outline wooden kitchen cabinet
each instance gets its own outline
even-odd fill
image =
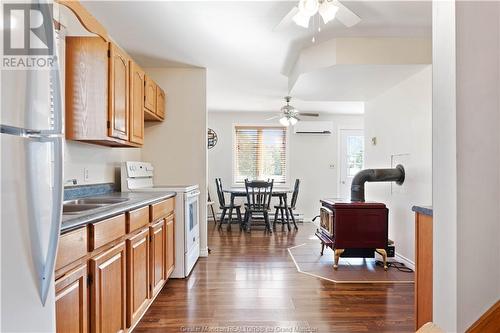
[[[122,242],[106,251],[90,259],[89,264],[90,274],[92,282],[90,288],[90,311],[91,333],[123,332],[126,328],[126,258],[125,243]]]
[[[146,227],[136,235],[126,241],[127,253],[127,327],[131,327],[141,316],[147,308],[149,300],[149,228]]]
[[[129,57],[114,44],[106,41],[99,37],[82,37],[68,36],[65,40],[66,45],[65,88],[65,115],[66,135],[67,139],[108,146],[125,147],[136,147],[140,145],[129,140]]]
[[[144,138],[144,102],[145,80],[145,73],[137,64],[130,60],[130,134],[130,141],[139,144],[143,144]]]
[[[156,115],[162,119],[166,118],[165,117],[165,105],[166,101],[165,92],[158,85],[156,88]]]
[[[109,51],[110,56],[109,63],[109,94],[109,136],[124,140],[129,140],[129,60],[125,53],[118,47],[114,44],[110,42]]]
[[[166,229],[165,227],[166,233],[166,268],[165,270],[166,274],[165,279],[168,279],[172,273],[174,269],[175,261],[175,219],[173,214],[166,219]]]
[[[165,281],[166,272],[165,268],[166,262],[166,241],[165,224],[165,220],[162,219],[154,224],[150,228],[150,281],[151,291],[153,298],[161,289]]]
[[[144,105],[145,109],[153,114],[156,114],[156,83],[150,78],[146,75],[145,80]]]
[[[85,264],[60,277],[55,283],[56,331],[58,333],[64,333],[69,332],[80,333],[84,333],[88,332],[88,305],[87,282],[87,266]]]

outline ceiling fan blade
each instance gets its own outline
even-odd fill
[[[282,115],[279,115],[275,116],[265,119],[265,121],[268,121],[280,118],[281,116]]]
[[[333,4],[338,7],[339,7],[339,9],[336,15],[336,19],[346,26],[347,27],[351,27],[357,24],[361,21],[361,18],[358,16],[348,8],[346,7],[341,3],[339,1],[333,0]]]
[[[297,113],[301,116],[319,117],[319,113],[314,113],[302,112]]]
[[[296,6],[292,8],[282,19],[273,29],[273,31],[277,31],[282,29],[290,25],[291,22],[293,22],[292,19],[298,12],[299,10],[297,6]]]

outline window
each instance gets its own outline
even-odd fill
[[[287,167],[286,163],[287,127],[242,126],[235,126],[234,155],[233,182],[236,184],[243,184],[245,179],[254,180],[261,180],[274,179],[274,183],[284,184],[286,181],[286,173]]]
[[[357,135],[351,135],[347,137],[347,162],[348,173],[347,171],[349,177],[354,177],[357,173],[363,169],[363,163],[364,141],[364,137]]]

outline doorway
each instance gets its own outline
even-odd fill
[[[340,153],[339,164],[340,162],[339,185],[339,189],[338,193],[339,197],[347,199],[350,198],[350,189],[353,177],[360,171],[363,170],[364,164],[364,130],[360,129],[340,129],[340,145],[339,149]]]

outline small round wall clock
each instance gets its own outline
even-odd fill
[[[213,129],[209,128],[208,129],[208,149],[210,149],[214,147],[217,143],[218,142],[218,138],[216,133]]]

